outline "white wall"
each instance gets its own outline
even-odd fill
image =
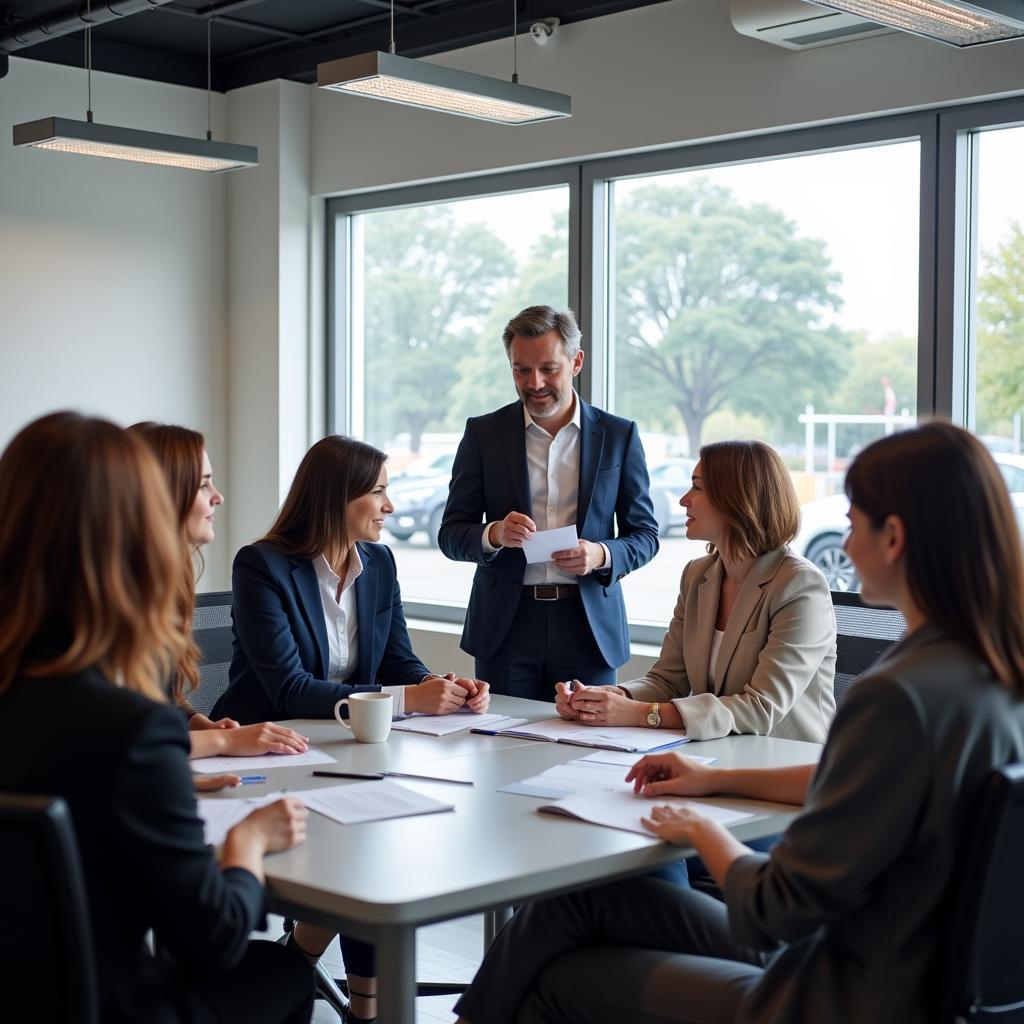
[[[125,424],[148,418],[189,425],[205,433],[218,484],[231,493],[226,440],[225,377],[225,186],[224,177],[12,147],[11,125],[52,115],[84,119],[85,81],[82,71],[12,57],[9,75],[0,80],[0,371],[0,448],[24,423],[45,412],[65,407],[103,415]],[[203,92],[103,74],[93,74],[93,103],[96,121],[201,136],[206,128],[206,98]],[[224,586],[228,561],[226,544],[208,549],[206,587]],[[216,98],[219,131],[224,99]]]
[[[731,26],[728,0],[676,0],[560,28],[549,46],[539,47],[527,36],[519,41],[520,80],[526,84],[572,94],[573,116],[570,120],[522,127],[499,126],[322,91],[314,91],[313,193],[323,195],[454,176],[824,122],[1024,91],[1024,42],[1012,42],[962,51],[901,33],[796,53],[738,35]],[[507,78],[511,68],[511,43],[507,40],[472,47],[430,59],[447,66]]]

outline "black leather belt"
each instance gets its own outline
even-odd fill
[[[523,585],[522,590],[525,595],[539,601],[552,601],[579,598],[579,587],[575,585],[545,584],[543,585]]]

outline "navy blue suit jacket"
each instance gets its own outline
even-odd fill
[[[522,549],[501,549],[490,557],[482,552],[483,523],[503,519],[511,510],[531,515],[532,506],[527,464],[523,406],[519,401],[487,415],[469,419],[454,462],[449,495],[439,535],[440,548],[451,559],[477,563],[462,639],[462,648],[479,659],[491,658],[505,640],[518,606],[526,564]],[[609,666],[618,667],[629,659],[628,629],[620,579],[645,564],[658,552],[658,530],[649,493],[649,476],[636,424],[581,402],[580,474],[576,522],[579,538],[604,543],[610,552],[610,568],[579,578],[580,594],[595,641]]]
[[[354,584],[358,625],[358,666],[351,683],[328,682],[329,650],[324,612],[316,572],[310,560],[285,554],[268,543],[260,542],[240,549],[232,566],[233,653],[229,673],[229,686],[213,709],[213,718],[228,716],[244,724],[276,719],[332,717],[335,702],[355,691],[379,691],[382,685],[416,684],[429,672],[412,651],[405,620],[393,554],[385,545],[358,543],[364,570]]]

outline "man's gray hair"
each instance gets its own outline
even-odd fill
[[[510,320],[504,330],[502,337],[506,353],[510,358],[510,346],[515,335],[532,338],[554,331],[558,332],[566,355],[571,361],[580,349],[581,334],[572,310],[557,310],[547,305],[538,305],[526,308]]]

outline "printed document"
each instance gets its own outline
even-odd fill
[[[673,747],[688,742],[682,731],[636,727],[582,726],[577,722],[554,718],[497,731],[499,735],[551,741],[596,748],[644,753]]]
[[[310,747],[304,753],[286,754],[271,753],[266,755],[250,757],[216,756],[200,758],[189,762],[193,771],[202,774],[219,774],[223,773],[250,774],[255,771],[268,768],[309,766],[332,763],[336,760],[317,748]]]
[[[575,524],[565,527],[549,530],[535,532],[528,540],[524,541],[522,547],[527,563],[543,563],[552,561],[553,552],[571,549],[577,546],[579,542]]]
[[[386,781],[371,781],[304,791],[301,795],[306,807],[345,825],[454,810],[454,805],[423,795],[398,784]]]
[[[417,733],[440,737],[472,729],[493,732],[509,727],[524,720],[498,714],[479,714],[461,710],[447,715],[436,715],[414,714],[407,718],[393,722],[392,729],[399,731]]]

